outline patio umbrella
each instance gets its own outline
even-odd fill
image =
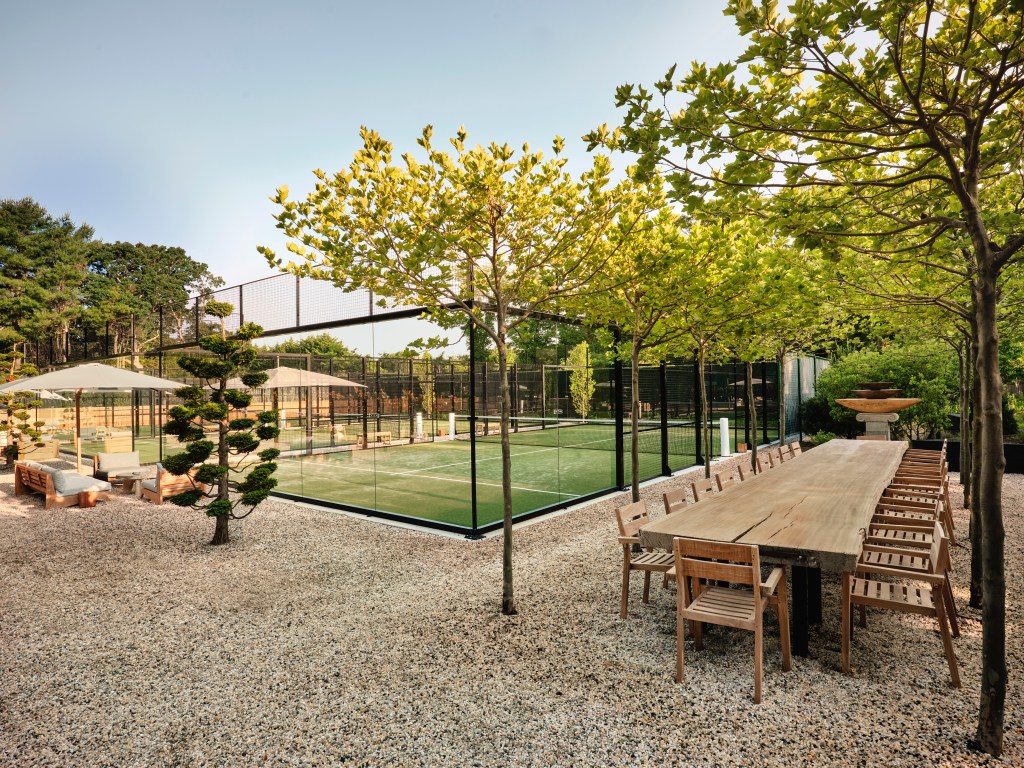
[[[277,367],[262,371],[269,376],[267,380],[259,389],[278,389],[292,387],[315,387],[320,386],[366,388],[364,385],[345,379],[313,371],[286,367]],[[228,388],[240,388],[244,386],[238,377],[227,381]]]
[[[45,390],[74,392],[76,433],[76,460],[78,471],[81,471],[81,424],[80,403],[82,391],[117,391],[139,389],[170,390],[181,388],[182,383],[97,363],[88,363],[0,384],[0,391],[34,391]]]

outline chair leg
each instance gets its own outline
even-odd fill
[[[946,602],[947,616],[951,630],[952,637],[959,638],[960,634],[956,609],[955,601],[950,580],[947,572],[945,575],[945,580],[943,590],[943,595]]]
[[[851,603],[852,575],[844,572],[842,579],[842,624],[841,639],[842,645],[841,662],[844,673],[850,674],[850,651],[852,627],[852,607]]]
[[[620,618],[625,619],[627,615],[627,609],[629,589],[630,574],[629,559],[624,557],[621,594],[620,603]]]
[[[792,667],[791,660],[791,643],[789,623],[788,596],[788,591],[785,577],[779,581],[776,610],[780,627],[780,637],[784,671],[791,671]]]
[[[676,683],[682,683],[684,676],[684,652],[685,630],[685,620],[682,615],[684,600],[682,588],[677,588],[677,621],[676,634],[677,648],[676,671]]]
[[[763,660],[763,611],[759,616],[755,628],[754,667],[755,686],[754,689],[754,704],[761,704],[762,692]]]
[[[939,591],[942,587],[932,587],[932,597],[940,632],[953,686],[958,688],[962,687],[948,622],[944,614],[943,598]]]
[[[645,604],[649,602],[650,581],[651,573],[649,570],[644,570],[644,580],[643,595],[642,599]]]
[[[866,611],[866,607],[863,605],[859,605],[859,624],[861,628],[867,628]]]

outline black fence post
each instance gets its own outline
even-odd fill
[[[802,386],[801,379],[802,357],[796,357],[796,384],[797,398],[796,421],[800,440],[803,441],[802,416]]]
[[[368,447],[368,413],[369,391],[367,373],[367,361],[365,355],[361,359],[361,366],[362,382],[364,386],[362,393],[362,418],[363,444],[364,448]]]
[[[695,356],[692,367],[693,373],[693,389],[694,421],[696,426],[695,435],[695,463],[699,465],[704,463],[703,450],[703,406],[700,393],[701,385],[698,362]]]
[[[614,402],[613,409],[615,424],[615,483],[617,488],[621,489],[625,487],[625,468],[623,422],[624,418],[623,397],[623,366],[621,358],[617,355],[613,364],[613,392]],[[618,349],[621,338],[620,331],[616,327],[614,334],[616,349]]]
[[[239,285],[238,307],[239,317],[239,326],[244,325],[244,284]]]
[[[476,334],[475,323],[470,319],[469,334],[469,384],[470,394],[469,405],[470,449],[471,491],[471,532],[476,536],[478,529],[477,469],[476,441],[477,433],[476,417],[476,375],[475,371],[476,361],[475,355],[476,345]]]
[[[671,476],[672,470],[669,460],[668,415],[667,369],[666,364],[663,360],[659,365],[660,423],[662,470],[662,475]]]
[[[201,336],[200,329],[200,297],[197,295],[194,305],[194,340],[197,345]]]

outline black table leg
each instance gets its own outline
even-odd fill
[[[809,622],[819,626],[822,621],[822,589],[821,572],[819,568],[807,568],[808,586]]]
[[[792,582],[791,586],[792,602],[792,609],[790,615],[792,653],[798,656],[808,657],[809,611],[809,583],[808,567],[795,565],[792,568]]]

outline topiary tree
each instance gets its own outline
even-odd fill
[[[18,439],[30,441],[35,445],[41,445],[40,439],[43,433],[39,429],[44,422],[30,421],[31,415],[30,410],[42,404],[35,393],[26,391],[0,392],[0,432],[5,433],[6,438],[3,453],[7,466],[11,465],[18,454]],[[35,376],[38,372],[31,364],[23,364],[18,369],[18,377]],[[0,356],[6,368],[7,362],[2,359],[13,355]]]
[[[171,408],[164,431],[187,445],[185,451],[166,457],[163,461],[166,471],[182,477],[197,467],[194,476],[195,488],[173,497],[172,501],[180,506],[202,509],[217,521],[212,545],[226,544],[229,540],[229,520],[246,518],[277,484],[273,476],[278,449],[270,448],[258,452],[259,463],[242,468],[245,457],[259,447],[260,441],[275,439],[279,434],[276,411],[259,412],[255,418],[232,417],[231,410],[245,409],[251,404],[252,395],[229,385],[229,380],[237,376],[246,388],[258,387],[267,381],[267,374],[254,369],[258,353],[247,343],[262,333],[262,327],[251,323],[243,324],[233,336],[227,336],[223,320],[233,312],[232,304],[211,301],[206,304],[206,314],[220,319],[220,332],[200,339],[199,347],[211,355],[207,357],[181,357],[178,361],[180,367],[200,381],[197,385],[180,388],[175,393],[183,402]],[[232,500],[229,493],[229,475],[234,472],[245,476],[235,484],[239,496]],[[250,507],[243,515],[235,511],[241,506]],[[216,435],[215,441],[207,437],[208,429]],[[205,463],[215,452],[216,463]]]

